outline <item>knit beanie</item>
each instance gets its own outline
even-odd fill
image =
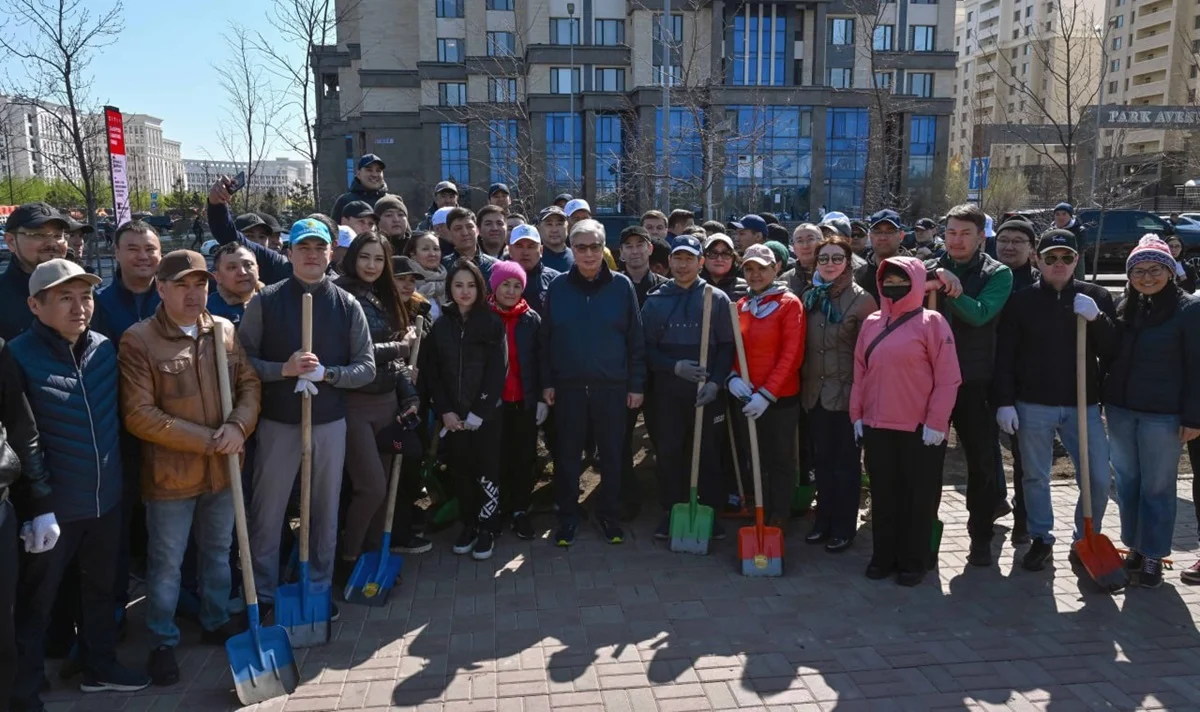
[[[771,239],[764,244],[775,254],[776,262],[779,265],[781,270],[785,269],[790,260],[790,255],[786,246],[779,242]]]
[[[1154,262],[1167,267],[1169,271],[1174,272],[1176,268],[1176,263],[1167,244],[1158,236],[1154,234],[1145,234],[1127,258],[1126,269],[1127,275],[1138,264],[1144,262]]]
[[[497,290],[498,286],[508,279],[515,278],[519,280],[523,292],[527,283],[527,277],[524,268],[518,263],[514,261],[499,261],[494,264],[490,275],[489,284],[490,288],[493,293]]]
[[[374,208],[374,212],[377,218],[389,209],[396,209],[401,211],[407,217],[408,211],[404,202],[400,196],[392,194],[388,194],[376,201]]]

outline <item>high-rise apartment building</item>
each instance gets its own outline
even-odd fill
[[[287,192],[296,183],[311,186],[313,180],[311,164],[307,161],[280,157],[272,159],[265,159],[260,162],[250,182],[249,190],[259,194],[271,189],[281,199],[287,196]],[[189,189],[206,192],[219,176],[233,177],[246,170],[246,162],[197,159],[184,159],[182,163]]]
[[[932,205],[941,198],[952,108],[954,3],[948,0],[733,2],[721,0],[672,0],[669,20],[663,23],[661,1],[629,0],[349,0],[338,3],[337,45],[313,47],[312,60],[319,90],[321,197],[325,204],[346,189],[356,156],[371,152],[386,160],[389,188],[405,197],[414,213],[428,207],[433,185],[441,179],[457,182],[466,204],[479,206],[490,182],[507,182],[526,211],[536,210],[561,191],[587,198],[598,213],[631,214],[662,205],[669,173],[671,207],[689,207],[719,218],[748,211],[773,211],[790,220],[816,214],[820,207],[858,213],[899,195],[911,204]],[[887,151],[887,185],[869,195],[869,168],[884,165]],[[663,120],[664,84],[670,84],[669,133]]]

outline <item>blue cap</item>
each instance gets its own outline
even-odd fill
[[[289,244],[296,244],[302,240],[309,238],[317,238],[330,245],[332,241],[328,229],[322,222],[311,218],[307,218],[295,222],[290,229],[288,240]]]
[[[731,224],[737,229],[745,229],[759,232],[761,234],[765,235],[767,231],[767,224],[761,217],[755,214],[747,214],[738,221]]]
[[[359,160],[357,166],[358,169],[362,169],[374,163],[380,164],[381,169],[386,169],[386,166],[383,160],[375,154],[364,154]]]
[[[883,209],[871,215],[868,219],[868,224],[873,228],[878,224],[886,222],[890,223],[898,228],[902,228],[899,213],[891,209]]]
[[[1066,202],[1061,202],[1056,205],[1053,212],[1064,211],[1073,216],[1073,207],[1070,203]]]
[[[686,251],[698,257],[702,254],[702,246],[700,240],[691,235],[680,235],[675,238],[672,244],[671,252],[672,254],[679,251]]]
[[[507,184],[498,182],[491,184],[488,190],[488,196],[490,197],[501,191],[506,194],[511,193]]]

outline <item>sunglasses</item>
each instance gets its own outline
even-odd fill
[[[1073,254],[1069,254],[1065,255],[1047,255],[1042,257],[1042,261],[1048,266],[1052,266],[1060,262],[1065,265],[1070,265],[1074,263],[1077,256]]]
[[[582,253],[599,252],[603,251],[604,247],[603,243],[587,243],[585,244],[573,244],[572,247],[575,251]]]
[[[841,254],[835,255],[821,255],[816,258],[817,264],[825,265],[831,263],[837,265],[844,264],[846,260],[845,255]]]

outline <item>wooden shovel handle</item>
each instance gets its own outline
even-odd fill
[[[759,448],[755,421],[751,418],[747,418],[749,446],[751,453],[751,460],[756,508],[761,509],[763,504]],[[740,329],[740,320],[737,302],[731,302],[730,309],[735,343],[739,364],[739,370],[747,384],[750,384],[748,366],[743,339]]]
[[[243,586],[247,605],[257,605],[257,593],[254,579],[252,553],[250,546],[241,472],[241,464],[237,454],[228,454],[226,464],[229,471],[230,484],[235,516],[235,525],[239,554],[243,575]],[[215,357],[218,376],[223,420],[228,418],[233,409],[224,330],[222,322],[214,320]]]
[[[1079,452],[1080,486],[1084,518],[1090,520],[1093,516],[1091,503],[1090,480],[1090,464],[1088,442],[1087,369],[1087,321],[1081,316],[1077,316],[1076,341],[1076,388]]]
[[[704,288],[703,297],[702,318],[699,363],[701,369],[706,370],[708,359],[711,319],[712,289],[711,285],[706,284]],[[690,488],[697,488],[700,461],[704,411],[702,406],[695,409],[690,479]],[[702,380],[697,386],[698,394],[705,384]]]
[[[311,398],[306,392],[301,399],[301,420],[302,454],[300,478],[300,499],[299,560],[305,562],[309,561],[309,535],[311,511],[312,425],[312,405]],[[302,300],[302,350],[308,352],[312,351],[312,294],[304,293]]]

